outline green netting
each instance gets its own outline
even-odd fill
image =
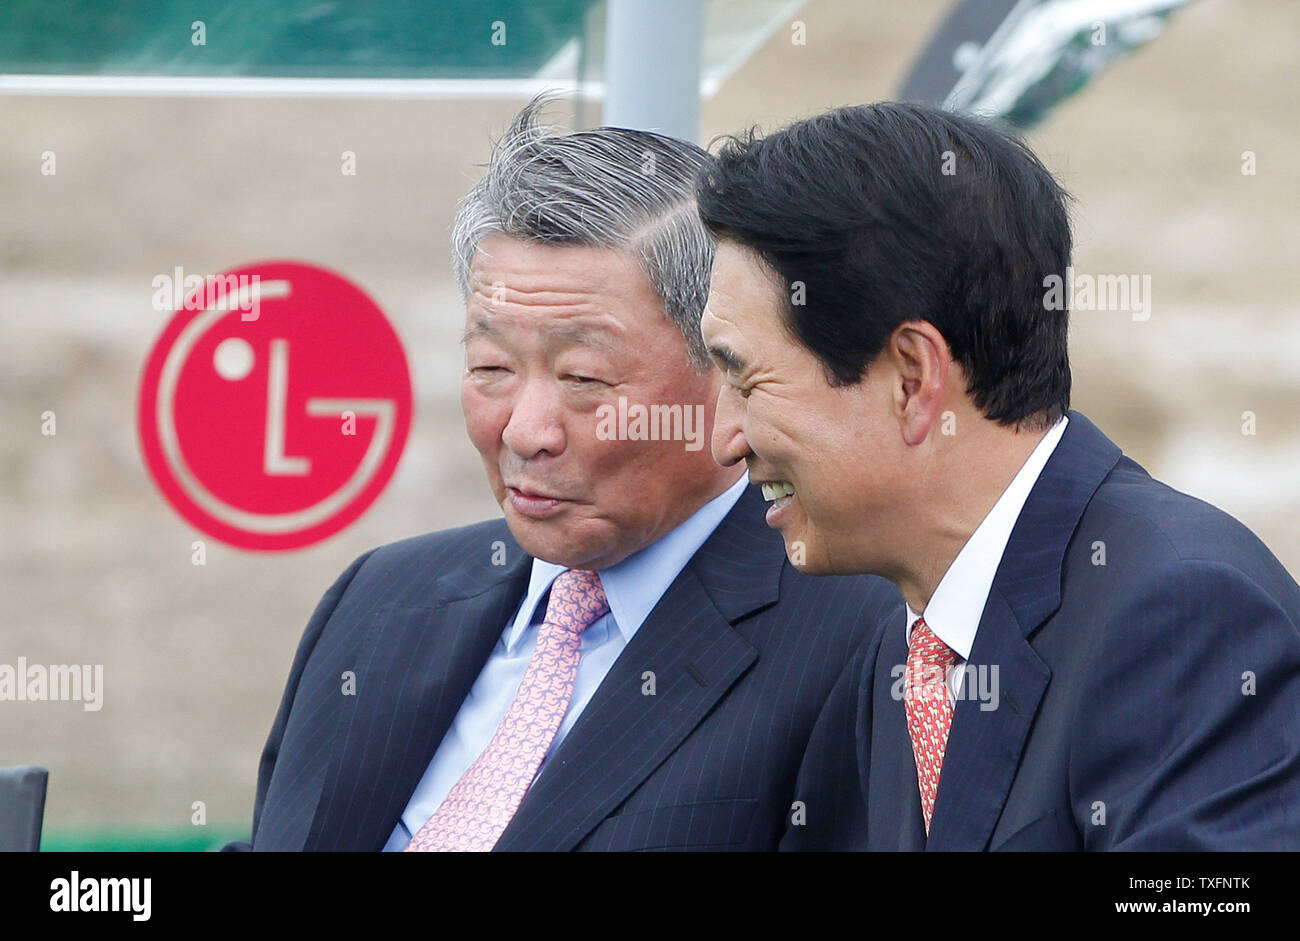
[[[0,4],[0,73],[61,74],[379,78],[516,78],[530,76],[582,30],[586,9],[595,0],[388,0],[366,3],[319,0],[257,0],[220,4],[178,0],[6,0]],[[204,45],[194,45],[197,21],[202,21]]]
[[[226,842],[249,839],[248,827],[191,826],[182,828],[141,828],[103,829],[79,831],[69,830],[46,830],[42,835],[41,852],[80,851],[103,852],[146,851],[177,852],[203,852],[219,850]]]

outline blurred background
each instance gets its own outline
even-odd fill
[[[450,273],[449,227],[455,207],[513,113],[541,86],[561,92],[549,118],[566,128],[602,123],[610,10],[605,2],[126,2],[8,2],[0,19],[0,397],[0,663],[103,664],[103,708],[93,713],[77,702],[0,702],[0,765],[39,764],[51,769],[42,848],[206,849],[249,834],[258,759],[300,635],[319,596],[355,556],[380,543],[498,515],[458,409],[462,307]],[[1300,4],[1292,0],[1198,0],[1157,4],[1164,29],[1114,31],[1111,50],[1141,45],[1083,83],[1091,65],[1067,67],[1020,101],[1030,143],[1075,196],[1076,271],[1151,276],[1149,320],[1114,311],[1080,311],[1071,318],[1074,403],[1155,476],[1223,508],[1253,528],[1295,575],[1300,572],[1300,330],[1296,270]],[[299,552],[251,552],[227,547],[186,523],[161,496],[142,460],[135,415],[145,357],[172,314],[152,307],[153,279],[176,268],[208,274],[268,258],[305,261],[341,272],[379,303],[406,347],[416,402],[410,436],[394,479],[368,512],[343,532]],[[747,3],[709,0],[701,8],[698,112],[678,113],[700,142],[755,124],[769,130],[833,106],[897,97],[919,56],[953,11],[951,0],[819,0]],[[681,70],[644,34],[642,89],[680,84]],[[1068,61],[1045,37],[1029,38],[1048,61]],[[206,541],[206,565],[192,565],[193,541]],[[44,412],[57,413],[57,435],[41,434]],[[343,152],[355,154],[355,175],[340,172]]]

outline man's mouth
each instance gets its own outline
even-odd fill
[[[790,502],[792,496],[795,492],[793,485],[787,481],[761,482],[761,489],[764,499],[772,503],[774,508],[781,508]]]
[[[558,513],[564,504],[570,502],[565,498],[524,487],[523,488],[506,485],[507,499],[516,512],[524,516],[535,519],[546,519]]]
[[[529,487],[519,487],[511,485],[507,485],[507,489],[515,492],[529,498],[536,499],[563,500],[567,498],[548,492]]]

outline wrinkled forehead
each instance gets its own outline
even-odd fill
[[[494,232],[483,239],[474,254],[468,274],[468,288],[472,294],[493,296],[504,290],[518,294],[597,295],[608,285],[616,285],[620,290],[650,286],[636,256],[629,250],[574,243],[552,243],[517,238]]]
[[[486,241],[471,267],[466,304],[465,341],[490,340],[501,342],[527,335],[543,335],[548,342],[560,345],[581,345],[612,349],[645,343],[649,334],[667,322],[661,301],[635,257],[630,252],[587,246],[524,243],[511,239],[498,238]]]
[[[505,345],[536,337],[549,347],[586,346],[609,354],[617,353],[628,341],[626,326],[615,316],[608,314],[536,309],[526,311],[503,306],[481,306],[470,304],[467,311],[467,319],[462,341],[466,345],[478,342],[489,342]]]

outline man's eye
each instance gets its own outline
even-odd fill
[[[471,367],[471,373],[479,375],[498,374],[502,374],[507,371],[505,367],[494,365],[488,365],[484,366],[479,366]]]
[[[569,374],[561,377],[563,381],[567,381],[580,386],[587,385],[593,385],[602,384],[600,380],[592,377]]]

